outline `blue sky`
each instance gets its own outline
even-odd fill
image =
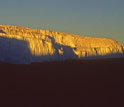
[[[25,26],[33,28],[43,29],[47,29],[56,31],[61,32],[65,32],[95,37],[104,37],[111,38],[120,42],[124,45],[124,0],[0,0],[0,24],[11,25]]]

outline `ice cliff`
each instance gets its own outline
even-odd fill
[[[116,41],[110,39],[104,38],[87,37],[70,34],[65,33],[55,32],[48,30],[33,29],[24,27],[11,26],[5,25],[0,25],[0,61],[2,61],[10,63],[30,63],[34,62],[51,61],[71,59],[85,59],[113,57],[122,57],[124,52],[124,49],[122,45]]]

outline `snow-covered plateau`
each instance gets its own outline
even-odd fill
[[[114,40],[105,38],[98,38],[92,37],[80,36],[72,34],[63,33],[59,32],[55,32],[48,30],[33,29],[24,27],[11,26],[5,25],[0,25],[0,61],[16,64],[29,64],[33,62],[53,61],[61,61],[71,59],[88,59],[107,58],[111,58],[124,57],[124,47],[118,42]]]

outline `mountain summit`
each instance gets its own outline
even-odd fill
[[[87,37],[71,34],[56,32],[55,32],[48,30],[33,29],[24,27],[11,26],[5,25],[0,25],[0,61],[2,61],[10,63],[23,63],[21,64],[28,63],[36,62],[49,61],[58,61],[69,59],[83,59],[102,58],[119,57],[123,56],[124,50],[123,46],[119,43],[116,41],[110,39],[104,38]]]

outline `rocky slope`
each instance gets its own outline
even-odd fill
[[[14,26],[0,25],[0,61],[2,61],[12,63],[29,63],[33,62],[52,61],[58,60],[73,59],[86,59],[108,57],[118,57],[123,56],[124,50],[123,46],[119,43],[116,41],[109,39],[103,38],[99,38],[80,36],[71,34],[56,32],[51,31],[47,30],[31,29],[32,28],[20,27]]]

